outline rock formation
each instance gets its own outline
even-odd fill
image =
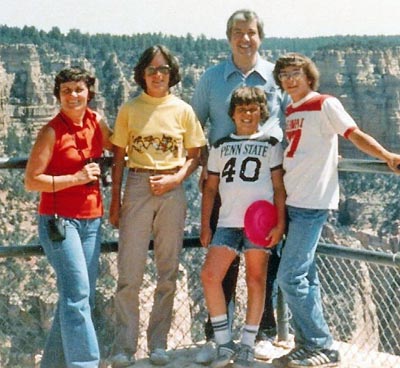
[[[362,50],[349,48],[344,50],[325,50],[315,52],[313,57],[321,72],[321,91],[338,97],[362,129],[373,136],[380,142],[392,150],[400,152],[400,47],[381,50]],[[341,140],[341,154],[345,157],[361,157],[351,144]]]
[[[12,45],[0,46],[0,78],[1,82],[0,97],[0,124],[1,132],[0,155],[4,155],[5,142],[11,134],[21,137],[27,137],[29,142],[33,141],[38,129],[46,123],[58,110],[57,101],[53,94],[54,76],[61,68],[72,64],[74,60],[62,60],[58,54],[49,54],[50,61],[40,56],[35,45],[18,44]],[[104,98],[97,95],[92,103],[99,112],[104,112]],[[74,62],[94,72],[94,68],[88,60],[82,59]],[[49,63],[58,67],[50,73],[43,73],[43,65]]]

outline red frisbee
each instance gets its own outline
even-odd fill
[[[277,226],[278,218],[277,209],[275,205],[265,200],[259,200],[254,202],[250,205],[246,211],[244,219],[244,228],[246,236],[254,243],[260,246],[269,247],[270,241],[265,239],[273,227]]]

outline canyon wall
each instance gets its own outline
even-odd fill
[[[400,47],[381,50],[356,50],[352,49],[316,51],[313,57],[321,72],[321,92],[335,95],[339,98],[362,129],[373,136],[379,141],[392,150],[400,152]],[[345,157],[356,157],[360,156],[350,143],[341,141],[341,154]]]
[[[97,94],[92,106],[105,115],[111,125],[121,104],[137,91],[132,76],[132,65],[126,65],[119,61],[116,54],[105,55],[102,61],[79,58],[65,57],[50,49],[44,52],[33,45],[18,44],[14,45],[0,46],[0,133],[0,155],[4,154],[4,140],[11,129],[18,134],[34,134],[58,109],[57,102],[52,93],[54,77],[57,71],[64,67],[75,64],[83,66],[95,73],[99,81]],[[394,47],[379,50],[357,49],[349,48],[338,50],[317,50],[311,56],[315,61],[321,72],[321,81],[320,92],[332,94],[339,98],[363,130],[371,134],[392,150],[400,151],[400,47]],[[179,92],[188,100],[202,71],[190,65],[185,65],[185,60],[181,60],[183,80],[188,81],[184,87],[178,86]],[[347,142],[341,140],[341,154],[345,157],[360,157],[359,153]],[[277,50],[273,55],[280,55]]]

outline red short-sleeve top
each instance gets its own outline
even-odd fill
[[[82,127],[74,125],[66,115],[61,112],[47,124],[54,129],[56,139],[54,147],[53,154],[45,173],[54,176],[61,175],[72,174],[82,169],[88,159],[101,157],[103,144],[101,129],[95,113],[88,108],[83,119],[83,123]],[[84,219],[101,217],[103,214],[103,207],[100,186],[98,180],[97,182],[84,185],[79,185],[55,192],[55,197],[52,192],[42,192],[39,204],[39,214],[50,215],[56,213],[63,217]]]

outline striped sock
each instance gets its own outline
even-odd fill
[[[256,337],[259,327],[258,325],[247,325],[247,324],[243,326],[242,335],[241,344],[246,345],[252,347],[255,345],[255,341]]]
[[[225,315],[215,316],[217,317],[211,317],[211,322],[214,332],[215,338],[215,342],[219,345],[225,344],[231,341],[231,333],[229,329],[227,314],[223,314]]]

